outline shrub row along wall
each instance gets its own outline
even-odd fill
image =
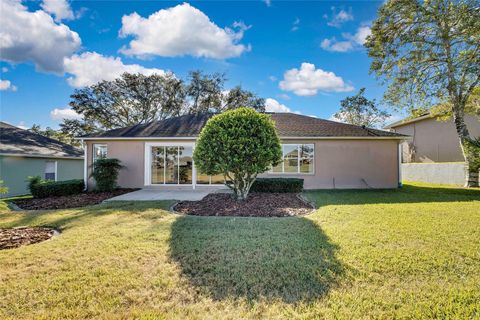
[[[292,192],[297,193],[303,191],[304,180],[297,178],[257,178],[253,184],[250,191],[255,192],[262,192],[281,193]]]
[[[53,196],[63,196],[75,194],[82,193],[84,189],[84,181],[79,179],[73,179],[75,180],[57,181],[59,182],[51,181],[41,181],[32,185],[30,190],[34,198],[43,198]]]
[[[446,163],[405,163],[401,165],[402,179],[404,181],[415,181],[442,184],[450,184],[463,185],[465,181],[465,167],[463,162],[450,162]]]

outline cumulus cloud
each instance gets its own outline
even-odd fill
[[[324,39],[320,45],[322,49],[333,52],[347,52],[361,47],[365,42],[367,37],[371,34],[371,30],[369,26],[362,26],[357,29],[356,34],[344,33],[342,34],[343,40],[339,41],[334,37],[330,39]]]
[[[280,103],[276,100],[272,98],[267,98],[265,101],[265,105],[267,113],[268,112],[291,112],[291,109],[289,108],[285,105]]]
[[[13,85],[12,84],[9,80],[0,80],[0,91],[17,91],[17,87]]]
[[[73,110],[69,108],[60,109],[56,108],[50,112],[50,116],[52,120],[57,121],[61,121],[65,119],[79,120],[82,119],[82,116]]]
[[[0,13],[1,22],[0,27],[0,59],[12,63],[33,62],[37,70],[42,71],[60,74],[63,72],[63,58],[69,56],[79,48],[82,43],[78,34],[70,30],[66,25],[55,23],[51,16],[42,10],[30,12],[19,1],[13,0],[6,0],[2,2],[2,9]]]
[[[122,27],[120,31],[120,37],[134,36],[134,39],[130,41],[129,46],[121,49],[122,53],[139,57],[152,56],[160,56],[171,57],[187,55],[218,59],[223,59],[240,56],[244,52],[249,50],[250,46],[239,43],[248,27],[242,22],[235,22],[232,28],[221,28],[211,21],[208,16],[187,3],[170,8],[160,10],[145,18],[136,13],[137,12],[122,17]]]
[[[318,91],[329,92],[344,92],[353,91],[353,87],[345,83],[343,79],[332,72],[321,70],[323,69],[316,69],[314,64],[304,62],[301,65],[300,69],[295,68],[288,70],[284,73],[284,77],[282,81],[280,81],[279,86],[283,91],[290,91],[300,96],[311,96],[316,95]]]
[[[43,2],[40,6],[44,9],[43,10],[51,14],[55,15],[55,21],[59,22],[62,20],[72,20],[76,17],[75,16],[72,10],[68,1],[66,0],[43,0]]]
[[[293,21],[291,31],[294,32],[298,30],[299,28],[300,20],[298,17]]]
[[[119,57],[104,56],[95,52],[86,52],[79,55],[74,55],[69,58],[65,58],[64,67],[66,72],[73,75],[66,80],[73,87],[82,87],[94,84],[103,80],[112,80],[118,77],[124,72],[133,73],[140,73],[145,75],[160,74],[160,75],[165,74],[164,70],[153,68],[146,68],[137,64],[124,64]]]
[[[326,24],[333,27],[339,27],[344,23],[349,21],[353,21],[354,17],[352,13],[352,9],[350,7],[347,11],[343,9],[337,12],[337,10],[335,7],[331,7],[332,12],[331,16],[327,15],[324,15],[324,19],[325,18],[330,20]]]

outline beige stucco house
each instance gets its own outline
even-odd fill
[[[402,162],[407,163],[452,162],[463,162],[464,160],[457,133],[452,119],[445,121],[441,121],[431,115],[427,114],[416,118],[399,121],[385,127],[393,132],[411,136],[411,139],[405,141],[401,144],[402,148]],[[478,117],[471,115],[466,115],[465,120],[468,129],[472,137],[480,137],[480,122]]]
[[[399,161],[399,145],[406,137],[400,134],[341,123],[289,113],[269,113],[275,123],[283,148],[283,162],[261,176],[268,177],[293,177],[304,178],[305,189],[332,188],[397,188],[400,182]],[[201,130],[212,114],[191,114],[159,121],[111,130],[101,134],[82,137],[85,148],[85,179],[90,189],[95,185],[90,176],[92,163],[99,157],[118,158],[125,167],[120,173],[118,182],[120,186],[141,188],[155,186],[162,188],[185,186],[199,188],[223,183],[223,176],[208,176],[198,171],[192,158],[196,140]]]

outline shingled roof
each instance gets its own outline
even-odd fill
[[[385,137],[400,138],[405,136],[397,133],[358,126],[312,117],[291,113],[266,113],[270,115],[275,124],[280,137],[286,138],[291,137],[355,137]],[[208,120],[214,114],[204,113],[199,114],[190,114],[158,121],[118,129],[110,130],[100,134],[85,136],[82,138],[124,138],[181,137],[194,137],[198,136],[201,130]]]
[[[42,157],[53,158],[61,158],[70,157],[81,158],[83,155],[83,151],[74,147],[54,139],[48,138],[30,131],[19,128],[3,122],[0,122],[0,155],[16,155]]]

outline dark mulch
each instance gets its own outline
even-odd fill
[[[107,199],[137,190],[139,189],[131,189],[123,188],[108,192],[89,192],[66,196],[62,196],[56,197],[19,199],[14,201],[15,204],[22,209],[27,210],[40,210],[63,209],[81,207],[98,204]]]
[[[5,249],[17,248],[23,245],[27,245],[36,243],[50,239],[55,233],[55,229],[44,227],[16,227],[18,228],[4,229],[0,229],[0,250]]]
[[[174,208],[175,211],[183,214],[203,216],[244,216],[249,217],[253,216],[264,217],[284,217],[289,216],[304,215],[309,213],[313,210],[312,207],[300,199],[293,193],[250,193],[246,201],[238,201],[233,198],[231,194],[219,193],[208,195],[200,201],[184,201],[177,204]]]

